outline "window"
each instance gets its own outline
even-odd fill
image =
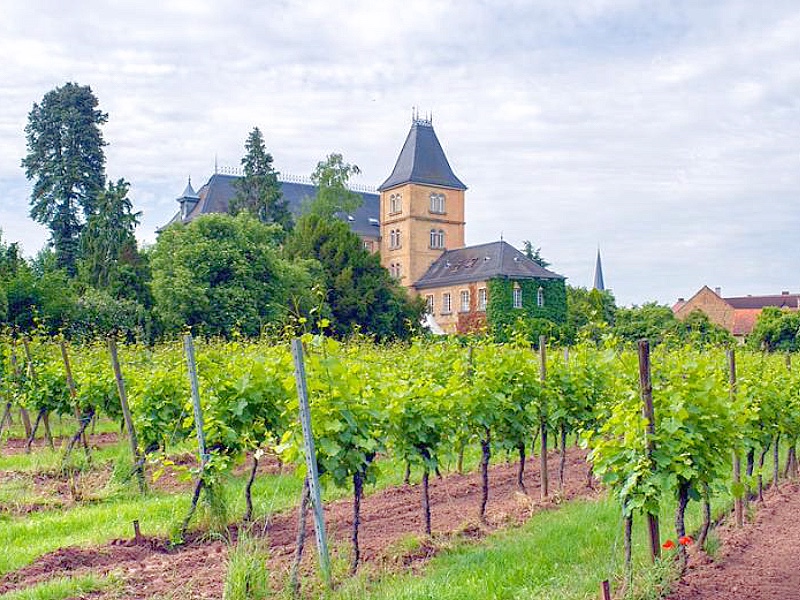
[[[401,247],[401,232],[399,229],[395,230],[394,229],[390,231],[389,242],[389,249],[396,249]]]
[[[430,213],[445,214],[445,195],[442,193],[431,192],[430,197]]]
[[[545,303],[544,289],[541,287],[539,287],[537,293],[537,304],[539,307],[543,307]]]
[[[394,214],[402,212],[402,194],[392,194],[390,197],[389,210],[390,214]]]
[[[434,313],[434,295],[432,294],[428,294],[430,295],[426,295],[426,311],[429,315]]]
[[[469,312],[470,308],[470,294],[469,290],[462,290],[460,293],[460,312]]]
[[[370,252],[374,251],[373,250],[373,242],[371,241],[364,241],[363,244],[364,249]]]
[[[518,283],[515,283],[513,290],[513,308],[518,309],[522,309],[522,291]]]
[[[479,311],[485,311],[487,304],[487,288],[479,288],[478,291],[478,307],[477,307]]]
[[[442,314],[449,314],[452,312],[451,301],[451,295],[448,291],[442,294]]]
[[[397,262],[398,263],[391,263],[389,266],[389,271],[391,276],[396,279],[400,279],[402,276],[402,272],[401,263]]]
[[[430,249],[445,249],[445,234],[443,230],[430,229]]]

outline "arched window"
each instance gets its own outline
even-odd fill
[[[393,229],[390,231],[389,242],[389,249],[398,249],[401,245],[401,233],[399,229]]]
[[[544,290],[542,287],[539,287],[537,293],[537,304],[539,307],[543,307],[545,303],[545,299]]]
[[[390,214],[394,214],[402,212],[402,194],[392,194],[390,197],[390,203],[389,210]]]
[[[445,246],[445,234],[443,230],[439,229],[430,229],[430,248],[435,249],[443,249]]]
[[[518,283],[515,282],[513,289],[513,308],[517,309],[521,309],[523,305],[522,300],[522,291]]]
[[[445,214],[445,196],[443,193],[431,192],[430,197],[430,207],[429,211],[432,213],[441,214]]]

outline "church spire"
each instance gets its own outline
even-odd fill
[[[598,246],[594,278],[593,289],[600,291],[605,291],[604,283],[600,251]]]

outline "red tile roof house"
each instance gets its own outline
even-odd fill
[[[705,286],[687,301],[681,297],[672,308],[673,312],[677,318],[682,320],[695,310],[699,310],[708,316],[710,321],[723,327],[732,333],[741,342],[752,330],[759,315],[764,307],[776,307],[788,310],[800,310],[800,294],[790,294],[787,290],[778,295],[771,295],[735,297],[722,298],[720,288],[713,290]]]

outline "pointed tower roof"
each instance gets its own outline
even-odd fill
[[[389,177],[377,190],[381,191],[407,183],[415,183],[439,186],[453,189],[466,190],[466,186],[455,176],[449,164],[433,128],[431,120],[414,117],[411,128],[400,153],[393,171]]]
[[[600,252],[598,247],[594,278],[593,289],[597,289],[599,291],[605,291]]]
[[[181,195],[177,200],[188,199],[199,199],[198,195],[193,188],[191,184],[191,178],[189,177],[187,185],[185,189]]]

